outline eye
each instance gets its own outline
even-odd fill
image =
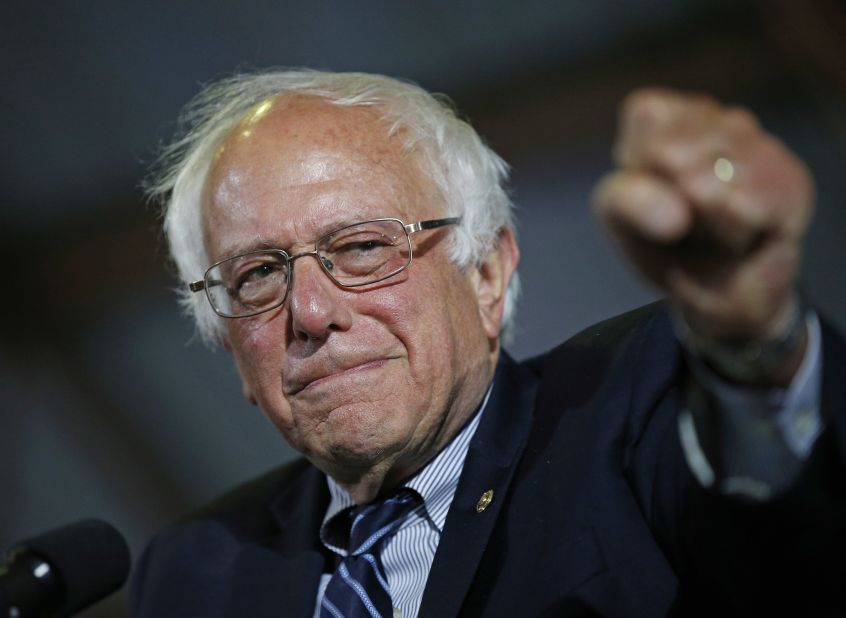
[[[390,246],[391,243],[387,242],[381,239],[379,240],[372,240],[356,243],[349,248],[360,251],[365,252],[386,246]]]
[[[369,236],[365,238],[354,237],[342,239],[338,239],[331,247],[331,251],[335,253],[358,253],[363,254],[387,247],[394,246],[390,239],[381,235],[376,236]]]
[[[255,284],[284,270],[283,265],[270,262],[266,262],[248,269],[239,275],[236,281],[236,289],[240,289],[246,285]]]
[[[386,219],[369,221],[342,228],[324,237],[317,243],[316,248],[323,261],[323,267],[337,281],[343,285],[355,286],[378,280],[401,270],[410,261],[410,256],[406,233],[399,220]]]

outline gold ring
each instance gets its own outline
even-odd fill
[[[735,175],[735,166],[730,159],[724,157],[720,157],[715,160],[713,167],[713,171],[716,177],[721,181],[725,183],[730,183],[733,179]]]

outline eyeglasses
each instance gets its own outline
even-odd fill
[[[326,274],[341,287],[352,288],[373,284],[397,275],[409,266],[412,260],[411,234],[422,231],[460,223],[461,216],[406,224],[395,218],[381,218],[345,226],[322,237],[315,243],[314,250],[291,255],[280,249],[257,250],[222,260],[214,264],[206,271],[202,280],[191,282],[188,288],[193,292],[204,290],[214,311],[224,318],[240,318],[252,316],[282,306],[293,283],[293,261],[306,256],[314,256]]]

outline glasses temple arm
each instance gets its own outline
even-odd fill
[[[463,217],[449,217],[451,218],[436,219],[423,221],[419,221],[415,223],[405,225],[406,230],[409,234],[423,230],[427,230],[460,223]]]
[[[188,283],[189,290],[193,292],[197,292],[201,291],[205,289],[224,284],[222,280],[219,279],[209,280],[207,284],[205,280],[200,280]]]

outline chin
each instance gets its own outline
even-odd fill
[[[325,445],[327,451],[323,458],[326,462],[328,469],[335,471],[345,471],[362,471],[371,469],[387,458],[392,451],[372,445],[342,444]]]
[[[406,440],[402,439],[401,419],[396,418],[394,410],[379,410],[378,406],[358,403],[350,406],[341,406],[332,410],[321,425],[317,437],[320,442],[318,449],[325,458],[338,464],[358,467],[371,466],[401,449]]]

